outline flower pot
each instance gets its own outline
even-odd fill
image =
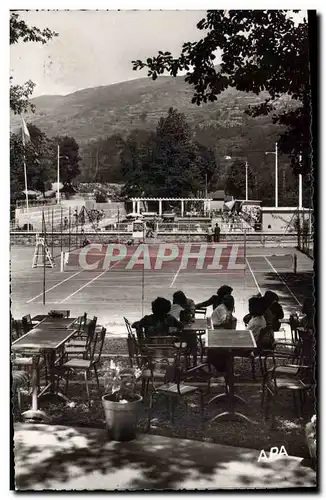
[[[110,439],[118,441],[128,441],[134,439],[136,434],[136,427],[138,418],[138,406],[142,399],[141,395],[135,394],[133,400],[129,400],[128,402],[124,402],[116,401],[116,396],[114,393],[102,396],[102,402],[105,414],[106,422],[106,426],[108,431],[108,435]]]

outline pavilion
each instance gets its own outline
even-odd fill
[[[140,204],[143,202],[154,202],[152,201],[158,202],[158,215],[162,217],[162,202],[165,201],[169,202],[174,201],[180,202],[181,206],[181,217],[185,216],[184,215],[185,207],[185,202],[199,202],[197,201],[203,202],[203,206],[204,212],[210,211],[210,202],[213,200],[210,198],[183,198],[165,197],[161,198],[149,197],[141,197],[139,198],[131,198],[132,204],[132,212],[135,213],[140,214]]]

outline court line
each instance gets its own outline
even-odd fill
[[[45,295],[48,292],[59,286],[65,282],[69,280],[80,273],[84,271],[82,270],[81,270],[70,276],[64,280],[61,281],[55,285],[44,291]],[[43,292],[39,294],[26,302],[26,303],[30,303],[37,298],[38,298],[43,295]]]
[[[176,273],[175,274],[171,284],[170,284],[169,288],[172,288],[176,280],[181,269],[182,263],[183,262],[181,262],[179,267]]]
[[[251,273],[253,279],[257,288],[259,293],[261,294],[261,290],[259,286],[253,271],[251,267],[247,258],[246,257],[246,262],[249,269]]]
[[[302,305],[286,283],[283,279],[279,274],[275,268],[268,259],[266,256],[265,258],[267,262],[270,266],[272,269],[274,273],[276,273],[281,282],[285,285],[288,290],[299,306],[303,306]]]
[[[103,272],[96,276],[90,281],[89,281],[81,287],[61,301],[60,304],[64,303],[64,302],[72,297],[78,293],[83,289],[94,281],[96,280],[109,271],[119,263],[119,261],[117,261],[113,266],[106,269]]]

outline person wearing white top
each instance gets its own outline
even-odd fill
[[[178,304],[172,304],[171,307],[171,309],[169,313],[172,316],[176,319],[180,321],[180,313],[185,309]]]
[[[213,311],[211,318],[211,323],[213,328],[222,328],[220,327],[235,329],[236,324],[237,320],[232,314],[234,310],[234,299],[232,295],[228,295],[223,298],[222,304],[218,305]]]

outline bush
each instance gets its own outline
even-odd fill
[[[106,193],[102,191],[97,191],[94,193],[95,197],[95,201],[98,203],[106,203],[108,200],[107,193]]]

